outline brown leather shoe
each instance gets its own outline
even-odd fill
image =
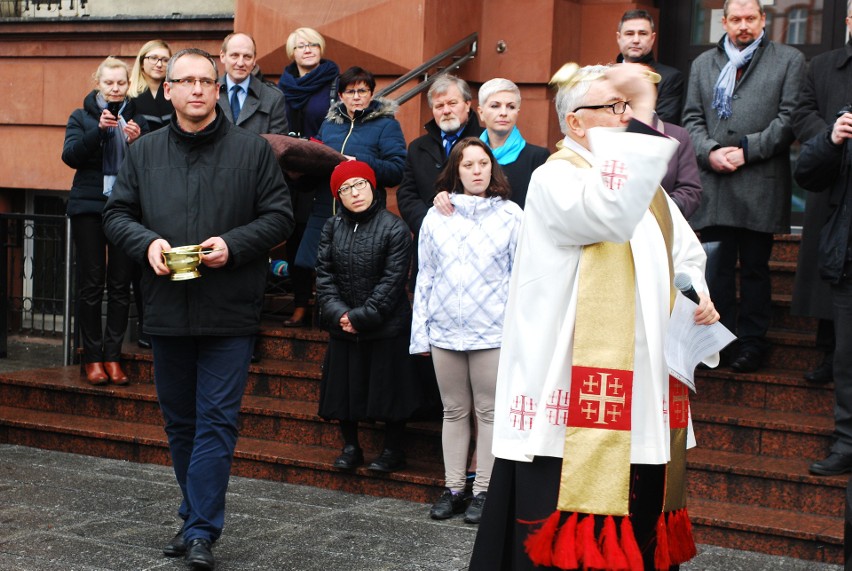
[[[98,362],[94,362],[92,363],[85,363],[84,367],[87,380],[90,384],[98,386],[99,385],[103,385],[107,383],[109,378],[105,371],[102,363]]]
[[[109,377],[110,382],[117,385],[127,385],[129,382],[128,378],[121,368],[119,362],[108,362],[110,361],[104,363],[104,368]]]

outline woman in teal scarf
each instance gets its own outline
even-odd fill
[[[494,78],[484,83],[479,90],[479,105],[478,112],[480,120],[486,129],[480,137],[491,149],[498,163],[509,180],[511,191],[510,199],[523,208],[529,182],[533,171],[547,160],[550,153],[546,148],[527,143],[516,126],[521,105],[521,96],[519,88],[512,81],[502,78]]]

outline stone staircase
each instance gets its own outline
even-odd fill
[[[799,238],[781,235],[776,242],[773,265],[775,319],[772,332],[773,347],[767,369],[754,374],[735,374],[729,368],[698,373],[698,393],[693,399],[693,416],[699,447],[689,452],[690,510],[698,542],[834,563],[842,562],[842,519],[846,477],[813,477],[806,472],[809,463],[824,456],[831,441],[833,394],[831,386],[813,387],[802,381],[802,373],[822,358],[814,346],[815,321],[789,316],[790,296]],[[336,470],[331,465],[341,446],[337,427],[316,417],[320,368],[327,336],[316,329],[283,329],[279,320],[266,323],[257,346],[263,361],[251,367],[233,473],[240,475],[427,502],[437,497],[443,478],[439,421],[415,422],[408,427],[409,469],[389,475],[378,475],[363,469],[350,473]],[[91,387],[81,380],[79,367],[43,369],[0,375],[0,442],[17,444],[134,461],[168,464],[170,460],[154,389],[150,353],[128,346],[125,357],[132,384],[127,387]],[[382,432],[365,423],[362,441],[369,458],[381,448]]]

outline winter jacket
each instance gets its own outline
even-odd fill
[[[270,145],[261,137],[233,125],[220,112],[212,124],[199,133],[192,134],[182,131],[173,116],[170,126],[147,135],[131,146],[104,212],[104,229],[108,238],[143,265],[142,290],[144,296],[145,332],[154,335],[182,336],[191,335],[249,335],[258,331],[268,268],[268,250],[288,238],[294,226],[289,193]],[[199,265],[200,279],[173,282],[167,276],[156,276],[147,261],[147,249],[152,241],[162,237],[173,247],[197,244],[213,236],[220,236],[227,244],[229,259],[225,267],[214,269]]]
[[[84,98],[83,107],[72,112],[67,124],[62,154],[62,159],[65,164],[76,170],[73,180],[67,207],[67,215],[72,216],[80,214],[98,214],[102,212],[107,199],[104,195],[103,154],[102,150],[104,133],[98,126],[102,111],[96,100],[97,90],[93,90]],[[138,124],[143,134],[148,132],[147,122],[141,114],[137,113],[134,101],[128,100],[121,114],[126,121],[132,120]]]
[[[819,273],[822,278],[832,284],[839,284],[844,279],[844,271],[852,259],[849,244],[850,229],[852,229],[852,162],[852,149],[847,142],[841,145],[836,145],[829,139],[833,126],[828,128],[802,145],[794,176],[797,182],[808,191],[817,192],[828,189],[830,194],[829,200],[830,218],[821,229],[819,237],[818,258]]]
[[[338,214],[327,221],[323,229],[319,248],[316,283],[317,295],[323,325],[333,336],[351,340],[386,338],[408,333],[411,319],[411,308],[404,288],[410,260],[411,244],[410,232],[402,220],[386,210],[375,200],[365,212],[353,213],[341,207]],[[344,332],[339,325],[340,318],[347,313],[351,324],[358,331],[357,335]]]
[[[501,345],[504,310],[507,299],[509,283],[522,216],[521,208],[513,202],[496,197],[486,198],[455,194],[450,197],[456,211],[450,216],[443,216],[434,208],[429,210],[421,228],[419,247],[419,270],[415,293],[410,350],[412,354],[428,352],[432,345],[449,350],[464,351],[494,348]]]
[[[353,156],[358,160],[365,162],[376,172],[377,186],[373,194],[384,206],[386,193],[384,188],[398,185],[402,178],[406,154],[405,141],[400,125],[394,116],[397,109],[396,103],[377,97],[363,110],[356,112],[354,118],[349,117],[344,104],[340,102],[330,108],[325,120],[321,126],[318,137],[323,143],[348,156]]]

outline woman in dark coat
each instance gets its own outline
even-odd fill
[[[285,103],[291,134],[303,138],[312,138],[316,136],[329,108],[336,98],[336,81],[340,71],[337,64],[322,57],[325,50],[325,39],[313,28],[302,27],[292,32],[286,41],[286,52],[292,63],[285,67],[278,84],[285,95]],[[326,182],[324,178],[304,174],[295,178],[288,177],[288,185],[292,195],[296,227],[286,244],[286,252],[294,295],[294,312],[284,323],[284,327],[299,327],[305,323],[313,286],[313,267],[305,268],[295,264],[296,255],[307,225],[317,190],[326,198]]]
[[[89,383],[99,385],[109,382],[121,385],[129,382],[119,363],[122,343],[128,321],[130,281],[133,263],[125,253],[107,242],[103,229],[101,214],[128,146],[147,130],[147,122],[136,112],[134,102],[126,97],[129,84],[129,70],[125,62],[108,56],[93,75],[98,87],[85,97],[82,108],[74,111],[68,121],[61,160],[76,170],[66,211],[71,220],[72,237],[75,245],[78,277],[77,296],[77,320],[86,377]],[[106,328],[101,326],[101,309],[105,279],[108,294]]]
[[[385,443],[381,455],[367,467],[372,471],[391,472],[406,466],[402,440],[406,421],[415,411],[419,403],[416,363],[408,353],[408,337],[410,333],[411,309],[405,289],[411,250],[410,232],[402,220],[384,209],[375,197],[376,175],[366,162],[348,161],[340,164],[331,175],[331,192],[341,203],[338,214],[327,221],[323,229],[317,264],[317,294],[322,322],[330,334],[322,375],[319,414],[326,419],[337,419],[340,425],[345,447],[333,466],[351,470],[365,461],[358,438],[357,422],[368,420],[385,421]]]
[[[374,190],[375,198],[381,208],[385,207],[385,187],[399,185],[403,173],[406,153],[404,137],[400,126],[394,115],[398,106],[390,101],[371,97],[376,85],[371,73],[359,67],[352,67],[339,76],[338,83],[338,95],[341,101],[331,107],[318,133],[318,137],[323,143],[351,159],[355,159],[367,163],[375,173],[376,183]],[[316,192],[310,217],[295,262],[297,266],[313,269],[317,262],[317,249],[322,229],[327,219],[334,214],[334,198],[327,192]]]

